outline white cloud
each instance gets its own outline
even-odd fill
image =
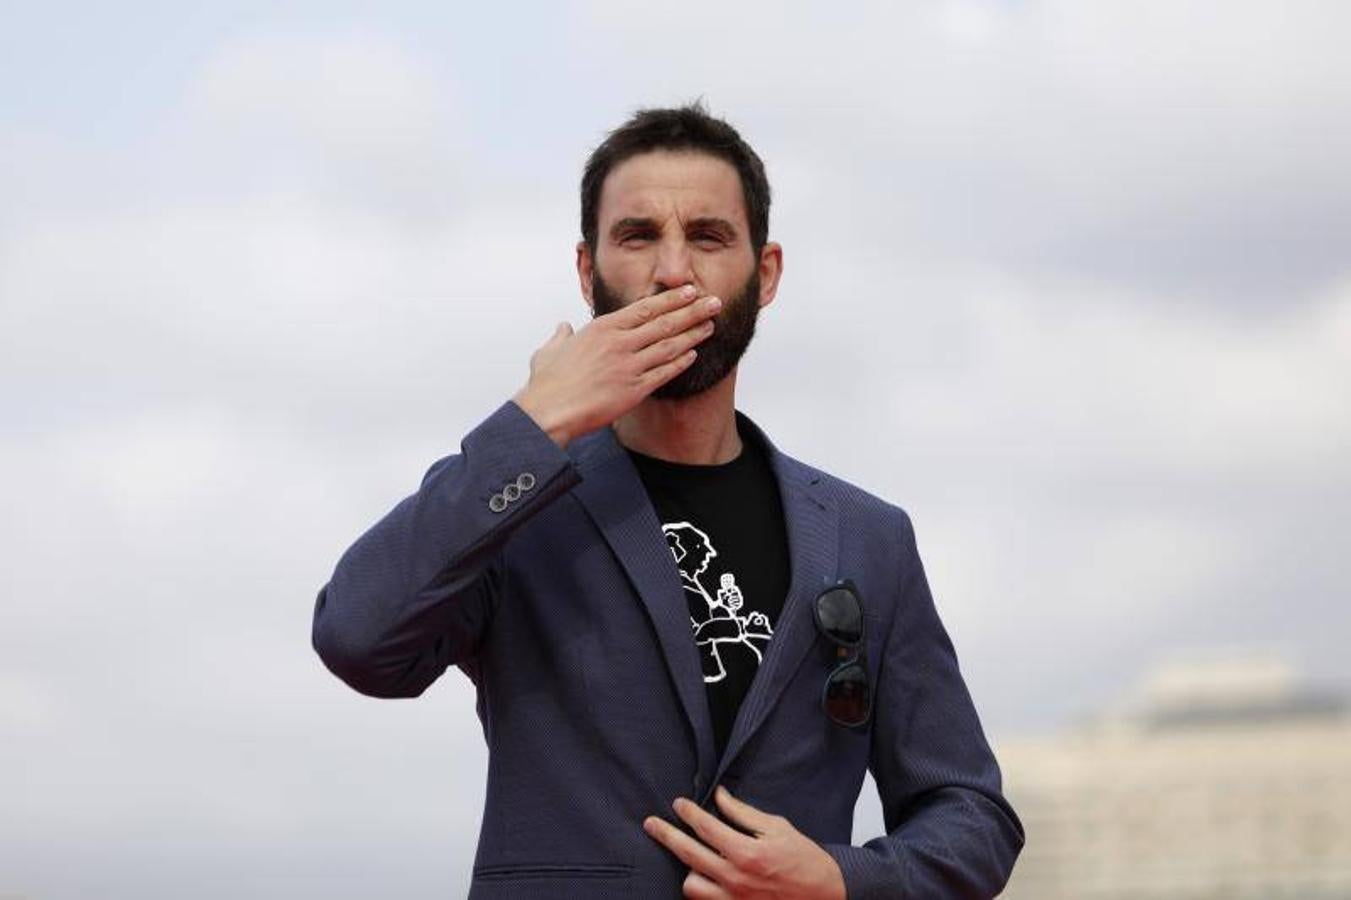
[[[221,47],[204,65],[189,93],[191,103],[220,122],[247,132],[257,131],[268,137],[292,136],[326,149],[378,156],[394,147],[415,147],[432,137],[451,100],[442,82],[427,65],[410,54],[398,41],[367,32],[326,34],[262,32],[243,37]]]
[[[467,139],[457,105],[456,86],[432,60],[411,49],[408,41],[379,31],[350,29],[319,32],[255,32],[219,46],[184,88],[182,119],[173,126],[198,157],[198,175],[254,191],[296,191],[414,217],[443,216],[452,210],[457,193],[471,180],[462,170]]]

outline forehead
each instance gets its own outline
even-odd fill
[[[664,217],[674,213],[682,217],[721,217],[745,227],[746,215],[740,177],[735,167],[725,160],[702,152],[657,150],[636,155],[618,164],[609,174],[603,183],[598,210],[600,223],[623,217]]]

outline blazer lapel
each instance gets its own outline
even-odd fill
[[[714,778],[708,783],[700,802],[708,797],[736,755],[762,724],[818,635],[811,604],[822,588],[836,580],[838,559],[838,512],[834,500],[822,489],[818,473],[778,450],[761,429],[738,410],[737,418],[754,429],[762,439],[778,482],[785,520],[791,571],[789,590],[763,659],[740,706]]]
[[[817,636],[811,605],[821,588],[835,580],[838,548],[838,515],[834,500],[822,489],[815,471],[779,451],[759,427],[738,409],[735,414],[743,430],[752,428],[764,444],[778,485],[785,519],[791,575],[789,591],[763,659],[740,706],[722,758],[717,757],[701,664],[690,626],[687,601],[679,572],[638,472],[610,426],[596,430],[569,445],[583,479],[572,491],[598,526],[632,582],[653,623],[666,662],[693,733],[701,772],[717,771],[714,777],[703,782],[701,804],[711,793],[727,766],[759,727]]]
[[[716,747],[699,656],[691,631],[688,606],[678,570],[656,514],[637,471],[611,427],[607,426],[572,443],[582,481],[571,490],[598,526],[634,586],[651,619],[682,706],[694,736],[700,772],[711,772],[716,762]]]

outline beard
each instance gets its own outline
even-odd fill
[[[680,399],[704,392],[725,378],[739,362],[753,338],[759,307],[760,280],[757,266],[734,297],[724,298],[724,305],[713,318],[714,332],[695,346],[696,354],[694,361],[676,375],[656,388],[649,396],[661,399]],[[593,318],[616,311],[627,305],[602,279],[596,268],[593,272]]]

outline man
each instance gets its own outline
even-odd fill
[[[760,159],[731,126],[696,106],[642,111],[607,137],[584,168],[577,271],[593,320],[576,333],[565,321],[532,356],[527,384],[464,437],[460,453],[437,460],[409,496],[349,547],[317,599],[312,643],[327,666],[356,690],[377,697],[417,696],[453,663],[473,680],[489,755],[487,795],[470,894],[472,898],[604,898],[991,898],[1003,888],[1023,841],[1022,825],[1000,792],[1000,777],[931,597],[905,511],[785,454],[734,403],[737,366],[753,335],[758,311],[773,301],[783,269],[782,247],[768,240],[769,187]],[[888,832],[859,847],[850,845],[854,805],[868,768],[876,779]]]

